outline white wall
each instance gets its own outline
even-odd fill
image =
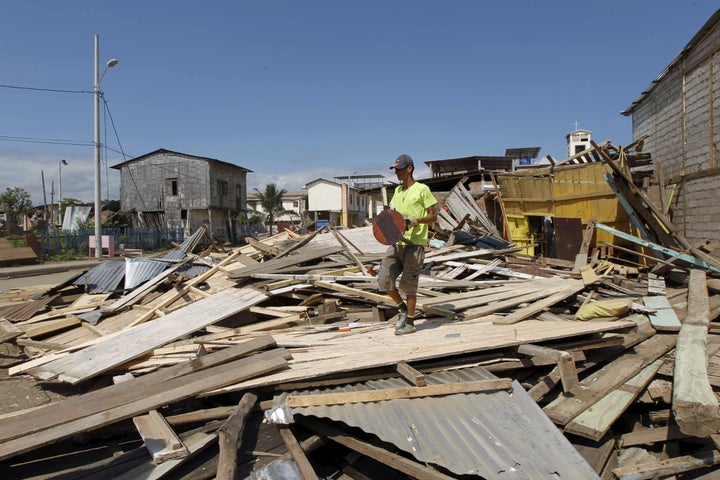
[[[342,211],[341,190],[341,185],[323,181],[319,181],[308,187],[308,211]]]

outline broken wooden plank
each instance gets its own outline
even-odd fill
[[[316,286],[331,290],[354,295],[391,306],[395,306],[395,302],[387,295],[373,293],[331,282],[315,281],[310,280],[310,283]],[[443,316],[451,318],[455,318],[455,312],[432,305],[426,305],[419,300],[416,306],[417,309],[427,313]]]
[[[572,272],[579,273],[583,267],[588,266],[587,261],[590,244],[595,230],[595,226],[596,220],[593,219],[588,222],[583,238],[580,249],[576,256],[574,266]]]
[[[423,397],[430,396],[441,396],[462,393],[473,393],[498,390],[508,390],[512,388],[512,379],[498,379],[496,380],[481,380],[438,385],[432,385],[421,387],[393,388],[382,390],[369,390],[346,392],[339,392],[316,394],[307,394],[289,395],[286,399],[286,405],[291,408],[318,405],[333,405],[349,403],[370,402]]]
[[[150,292],[162,283],[171,275],[191,260],[190,256],[186,258],[160,273],[134,289],[129,294],[125,295],[112,304],[102,309],[103,312],[112,313],[124,308],[128,307],[140,301]]]
[[[4,431],[0,433],[0,461],[77,434],[102,427],[137,415],[173,402],[178,401],[240,381],[264,374],[288,365],[284,358],[287,352],[277,349],[220,365],[211,369],[199,371],[180,377],[146,386],[136,391],[131,388],[133,380],[117,385],[133,392],[134,399],[117,405],[117,394],[98,403],[96,413],[81,412],[80,417],[68,422],[60,423],[54,418],[38,418],[35,433],[23,435],[8,441],[1,441],[6,436]],[[41,427],[43,422],[57,424],[48,428]],[[52,404],[57,408],[63,401]],[[114,406],[108,407],[107,403],[115,402]]]
[[[717,449],[710,452],[698,452],[692,455],[688,455],[664,460],[651,461],[635,465],[631,465],[624,467],[620,467],[612,470],[613,475],[619,480],[649,480],[657,478],[667,478],[667,476],[706,467],[712,465],[716,465],[720,464],[720,453]]]
[[[219,456],[216,477],[217,480],[232,480],[235,478],[237,466],[237,452],[244,428],[246,419],[257,400],[257,396],[252,393],[245,393],[238,404],[228,418],[218,430],[219,450]]]
[[[658,371],[664,360],[660,358],[643,369],[636,375],[621,386],[608,394],[582,413],[576,417],[565,426],[565,431],[593,440],[598,441],[608,432],[612,425],[634,401]]]
[[[158,371],[132,379],[131,387],[126,383],[110,386],[80,395],[69,397],[60,402],[45,405],[30,412],[20,412],[10,419],[0,418],[0,442],[32,433],[44,428],[72,421],[92,412],[101,405],[107,406],[108,398],[115,402],[126,402],[136,398],[136,391],[141,391],[148,386],[162,383],[168,380],[220,365],[229,362],[253,352],[275,346],[275,342],[269,334],[218,351],[178,365],[164,368]]]
[[[648,316],[654,328],[659,331],[680,331],[681,324],[673,308],[670,304],[667,297],[663,296],[646,296],[642,297],[645,306],[653,311],[648,312]]]
[[[648,280],[648,295],[666,295],[666,284],[664,278],[649,272],[647,282]]]
[[[296,255],[287,256],[280,258],[276,258],[254,265],[233,269],[228,269],[230,272],[228,276],[232,279],[240,279],[247,278],[256,273],[271,273],[280,269],[293,266],[327,256],[335,254],[344,250],[342,245],[317,248],[311,248],[309,244],[302,251],[298,251]]]
[[[161,346],[223,319],[266,299],[268,295],[253,288],[245,288],[239,289],[231,288],[197,301],[153,321],[139,325],[100,340],[96,343],[82,350],[74,352],[28,371],[29,373],[42,379],[48,379],[56,377],[60,380],[75,384],[104,372],[149,352],[155,348]]]
[[[678,426],[673,424],[665,426],[654,426],[651,428],[640,428],[628,433],[623,434],[620,439],[622,443],[623,447],[627,447],[647,444],[651,444],[689,437],[681,432]]]
[[[603,368],[584,379],[574,388],[558,398],[543,408],[545,412],[556,424],[565,425],[584,411],[591,407],[601,399],[634,376],[642,369],[669,351],[675,344],[675,337],[670,335],[662,335],[658,334],[636,346],[629,352],[607,364]]]
[[[675,359],[673,381],[673,396],[672,409],[677,423],[683,433],[703,437],[717,433],[720,428],[720,404],[708,380],[707,363],[707,331],[709,320],[709,303],[705,271],[692,269],[690,273],[687,314],[678,335]]]
[[[47,335],[79,325],[81,322],[80,318],[74,317],[69,317],[52,320],[48,320],[39,324],[34,324],[24,328],[26,335],[31,338]]]
[[[579,381],[574,359],[570,353],[545,347],[530,344],[518,345],[517,353],[525,355],[536,356],[549,359],[557,363],[557,367],[560,375],[564,391],[568,391],[577,385]]]
[[[112,475],[112,480],[135,480],[139,479],[148,480],[158,480],[162,478],[167,478],[168,474],[214,443],[217,439],[217,433],[197,432],[187,436],[183,441],[188,449],[188,455],[182,458],[170,459],[158,465],[153,462],[148,462]]]
[[[546,292],[547,297],[535,302],[528,306],[514,310],[504,317],[493,321],[494,324],[503,325],[507,325],[516,323],[531,317],[537,314],[555,304],[560,302],[586,288],[582,281],[576,280],[568,280],[565,287],[554,292],[555,293]]]
[[[426,386],[426,379],[424,374],[416,370],[409,365],[405,362],[399,362],[397,366],[397,370],[400,375],[407,380],[412,384],[419,387]]]
[[[318,477],[298,441],[290,429],[288,425],[277,424],[279,434],[289,451],[302,476],[303,480],[318,480]]]
[[[175,433],[164,418],[157,410],[153,409],[145,415],[133,417],[133,422],[143,440],[146,447],[152,456],[155,463],[159,464],[167,460],[178,458],[183,458],[189,455],[189,450]]]

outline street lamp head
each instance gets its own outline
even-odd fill
[[[114,66],[118,64],[118,60],[114,58],[107,61],[106,66],[108,68],[114,67]]]

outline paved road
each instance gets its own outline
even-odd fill
[[[88,270],[99,263],[98,260],[83,260],[32,265],[17,267],[0,267],[0,293],[15,288],[22,288],[39,285],[48,285],[53,286],[64,282]]]
[[[69,270],[61,272],[57,272],[11,278],[0,278],[0,293],[8,291],[14,288],[22,288],[39,285],[48,286],[54,286],[62,283],[82,273],[87,270],[79,269],[81,270]]]

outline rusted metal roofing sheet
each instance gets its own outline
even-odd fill
[[[86,272],[75,280],[72,284],[77,285],[85,286],[87,293],[95,294],[96,293],[107,293],[117,289],[125,274],[125,263],[120,261],[104,261]]]
[[[125,267],[124,271],[125,281],[124,286],[125,290],[130,290],[150,279],[154,277],[169,267],[169,263],[141,257],[132,258],[128,257],[125,262]]]
[[[293,415],[323,417],[359,428],[397,446],[412,455],[419,461],[439,465],[458,475],[479,475],[488,480],[527,479],[579,480],[600,478],[597,474],[515,380],[511,393],[504,391],[391,400],[374,402],[292,408]],[[496,378],[482,366],[459,370],[438,372],[426,376],[427,384],[434,385]],[[404,388],[410,386],[402,378],[369,381],[349,386],[292,393],[303,394],[375,389]]]
[[[35,300],[19,302],[18,304],[0,307],[0,318],[4,318],[11,321],[22,321],[30,319],[36,314],[47,307],[53,300],[59,296],[58,294]]]

